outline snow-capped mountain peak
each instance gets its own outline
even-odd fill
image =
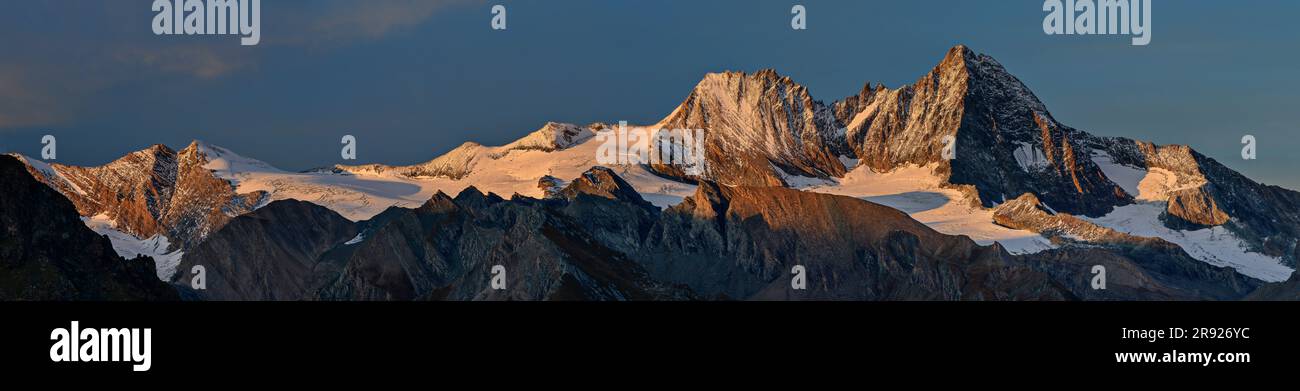
[[[203,159],[202,167],[214,172],[218,177],[229,180],[234,180],[242,173],[250,173],[269,172],[273,173],[284,172],[262,161],[240,155],[228,149],[198,140],[194,140],[184,149],[178,153],[183,159]]]
[[[784,186],[782,171],[794,175],[824,178],[844,175],[845,168],[837,157],[847,151],[836,147],[842,137],[832,109],[812,99],[806,88],[770,69],[754,73],[734,72],[712,73],[705,76],[680,106],[656,126],[666,129],[688,129],[704,131],[706,171],[702,178],[735,185],[765,185]],[[659,173],[674,177],[689,177],[678,167],[660,164],[652,166]]]
[[[198,143],[178,152],[158,143],[103,165],[86,167],[58,164],[46,164],[30,158],[23,158],[33,176],[55,189],[72,201],[82,216],[93,217],[100,222],[99,228],[110,227],[134,237],[144,239],[166,236],[173,247],[182,247],[196,242],[223,225],[231,217],[250,210],[260,201],[261,193],[236,194],[232,183],[204,167],[209,161],[207,155],[222,149],[210,149],[204,154]]]
[[[993,208],[1008,201],[1045,208],[1054,223],[1059,217],[1095,232],[1157,237],[1186,248],[1193,257],[1212,264],[1230,266],[1261,279],[1278,279],[1300,256],[1300,193],[1257,183],[1185,146],[1162,146],[1125,139],[1097,137],[1057,122],[1034,94],[999,62],[959,44],[917,82],[893,89],[867,83],[857,95],[826,105],[814,99],[806,88],[772,70],[706,74],[680,105],[652,128],[702,130],[706,172],[691,176],[668,164],[611,166],[605,171],[624,180],[647,201],[663,209],[696,192],[689,179],[702,179],[724,185],[791,187],[856,197],[898,208],[945,234],[967,234],[982,244],[1001,242],[1016,253],[1033,252],[1057,246],[1031,230],[1043,224],[1012,228],[996,225]],[[543,198],[565,181],[579,178],[595,165],[600,139],[592,136],[609,125],[581,126],[551,122],[504,146],[487,146],[469,141],[427,162],[410,165],[337,165],[328,170],[292,173],[198,140],[178,152],[158,144],[95,168],[44,163],[21,156],[32,174],[71,199],[81,213],[138,238],[167,237],[172,246],[191,246],[236,216],[278,199],[296,199],[325,206],[354,221],[368,219],[391,207],[419,207],[440,191],[452,195],[472,186],[487,192]],[[1200,235],[1210,232],[1216,245],[1198,245]],[[954,148],[953,160],[943,156],[946,148]]]
[[[568,148],[587,140],[595,135],[592,129],[571,124],[563,123],[549,122],[541,128],[503,147],[506,150],[529,150],[554,151]]]

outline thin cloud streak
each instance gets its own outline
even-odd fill
[[[266,51],[281,47],[304,46],[327,50],[382,39],[396,32],[417,26],[448,7],[482,2],[478,0],[366,0],[326,0],[312,3],[313,7],[302,7],[296,3],[266,1],[262,3],[263,42],[259,46],[245,47],[222,37],[155,36],[147,30],[151,13],[147,4],[108,1],[85,5],[90,13],[65,15],[65,9],[38,4],[26,13],[26,18],[39,19],[46,16],[71,18],[69,23],[100,26],[89,41],[85,35],[64,33],[42,34],[46,27],[6,23],[0,41],[10,54],[0,60],[0,129],[55,126],[74,120],[80,100],[109,88],[139,81],[153,74],[189,77],[198,81],[214,80],[242,71],[256,68]],[[98,16],[118,22],[105,25]]]
[[[264,39],[271,45],[336,46],[383,38],[393,33],[422,24],[440,11],[470,4],[482,4],[483,0],[397,0],[375,1],[328,0],[316,3],[317,7],[285,12],[275,27],[269,27]]]

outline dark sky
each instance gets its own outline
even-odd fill
[[[59,137],[59,163],[100,164],[157,142],[178,148],[197,138],[294,170],[339,163],[339,138],[345,134],[357,135],[360,161],[402,164],[424,161],[467,141],[500,145],[552,121],[653,123],[673,109],[707,71],[774,69],[807,86],[817,99],[829,102],[856,92],[868,81],[894,87],[917,80],[958,42],[995,57],[1034,90],[1059,121],[1093,133],[1189,145],[1260,181],[1300,189],[1300,107],[1300,29],[1294,21],[1300,1],[1154,1],[1152,44],[1134,47],[1124,36],[1049,36],[1042,33],[1043,1],[709,1],[598,1],[262,0],[262,44],[245,48],[236,37],[155,36],[150,29],[151,0],[82,0],[74,1],[5,1],[0,15],[0,149],[38,156],[43,133]],[[798,2],[808,9],[808,31],[790,30],[790,7]],[[1254,134],[1259,141],[1259,161],[1241,160],[1241,135]],[[492,4],[507,5],[508,30],[492,31],[489,25]]]

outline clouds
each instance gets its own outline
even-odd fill
[[[224,48],[214,45],[199,46],[183,45],[175,45],[165,48],[152,48],[136,46],[124,46],[117,49],[111,54],[116,61],[126,66],[138,69],[149,69],[160,72],[183,74],[203,79],[214,79],[240,69],[252,66],[255,61],[253,56],[241,53],[239,48]]]
[[[19,127],[51,126],[73,120],[82,108],[95,104],[89,97],[111,88],[126,86],[137,89],[182,78],[195,82],[216,81],[244,71],[254,70],[281,51],[302,47],[328,51],[382,39],[421,24],[441,10],[479,2],[475,0],[376,0],[262,1],[263,42],[257,46],[244,46],[223,36],[154,35],[150,27],[153,16],[149,0],[132,1],[102,0],[97,2],[81,1],[75,5],[46,2],[25,2],[6,5],[0,16],[0,130]]]
[[[33,84],[33,80],[21,69],[12,66],[0,67],[0,128],[26,127],[58,121],[62,114],[54,110],[57,106],[54,98],[43,89]]]
[[[373,1],[327,0],[313,3],[314,7],[296,10],[282,21],[284,34],[276,38],[271,38],[272,43],[291,44],[334,45],[381,38],[397,31],[424,23],[438,11],[460,6],[483,3],[483,0],[395,0]]]

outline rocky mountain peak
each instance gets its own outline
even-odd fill
[[[967,88],[964,92],[969,95],[1005,95],[1008,102],[1013,101],[1019,105],[1034,111],[1046,116],[1047,109],[1026,86],[993,57],[983,53],[978,53],[965,46],[959,44],[950,49],[942,60],[921,80],[962,82],[967,84]]]
[[[981,56],[963,44],[957,44],[947,51],[943,59],[936,67],[936,69],[955,70],[963,70],[971,63],[978,59]]]
[[[698,219],[708,221],[717,221],[720,223],[729,206],[729,201],[723,193],[722,187],[713,182],[700,182],[692,196],[687,198],[680,204],[671,208],[671,210],[692,215]]]
[[[798,84],[793,82],[789,77],[779,74],[775,69],[769,68],[765,68],[751,73],[740,71],[734,71],[712,72],[706,74],[696,88],[699,89],[713,89],[719,87],[723,89],[738,92],[742,92],[744,87],[754,82],[772,84],[780,83],[798,86]]]
[[[504,151],[517,150],[538,150],[548,152],[565,149],[578,144],[589,139],[595,135],[594,131],[588,127],[582,127],[572,124],[552,122],[547,122],[543,127],[518,140],[509,144],[502,148]]]
[[[846,125],[850,123],[858,113],[867,108],[875,99],[879,95],[889,91],[883,84],[867,82],[857,94],[849,96],[833,103],[832,107],[836,120],[842,125]]]
[[[567,186],[567,182],[559,178],[549,175],[545,175],[538,180],[538,188],[542,190],[544,198],[549,199],[558,199],[563,198],[561,191]]]
[[[998,206],[996,210],[1000,212],[1005,212],[1018,214],[1043,212],[1048,215],[1055,215],[1055,212],[1043,206],[1038,197],[1031,193],[1026,193],[1016,198],[1008,201]]]
[[[83,224],[74,205],[54,190],[34,178],[29,165],[11,156],[0,156],[0,184],[6,191],[0,199],[0,275],[7,277],[0,280],[0,300],[174,300],[178,298],[175,290],[158,280],[154,273],[154,260],[147,257],[125,259],[115,253],[109,239],[96,233]]]
[[[948,50],[938,64],[913,84],[893,89],[867,83],[858,94],[826,106],[813,99],[804,87],[771,70],[714,73],[705,76],[685,101],[659,124],[664,128],[704,130],[706,174],[693,178],[668,165],[652,165],[657,172],[670,176],[709,180],[732,186],[784,186],[791,177],[829,178],[842,176],[847,170],[838,157],[857,157],[861,164],[881,173],[905,166],[938,164],[946,180],[955,185],[974,185],[984,206],[990,207],[1002,199],[1029,192],[1041,195],[1045,204],[1070,213],[1098,215],[1132,200],[1091,161],[1092,151],[1081,145],[1087,135],[1058,123],[1031,91],[993,58],[960,44]],[[943,152],[952,149],[955,159],[948,159]],[[1041,163],[1024,157],[1041,157]]]
[[[676,177],[716,180],[731,185],[781,186],[785,184],[784,178],[791,175],[822,178],[842,176],[846,169],[836,156],[846,151],[832,109],[813,99],[805,87],[769,69],[754,73],[732,72],[707,74],[677,109],[659,123],[659,128],[701,130],[704,134],[705,173],[699,176],[687,175],[678,167],[661,164],[651,166],[659,173]]]
[[[473,209],[477,209],[492,205],[504,201],[504,199],[495,193],[490,193],[485,194],[477,188],[473,186],[469,186],[464,189],[454,197],[454,202],[459,206]]]
[[[115,176],[119,178],[126,178],[138,173],[150,172],[156,174],[161,174],[161,168],[165,166],[174,165],[177,157],[177,152],[162,144],[154,144],[144,149],[132,152],[105,165],[103,174]]]
[[[236,215],[249,211],[262,199],[260,194],[236,194],[233,184],[205,167],[212,160],[223,156],[216,152],[225,150],[215,147],[207,147],[197,141],[178,152],[164,145],[156,144],[128,154],[104,165],[87,167],[43,163],[29,159],[25,160],[33,176],[60,192],[76,206],[79,214],[86,217],[103,216],[112,221],[115,229],[140,239],[146,239],[161,235],[168,238],[173,247],[185,247],[195,244]]]
[[[644,200],[640,194],[627,182],[621,178],[612,170],[605,167],[598,166],[590,169],[566,185],[558,194],[563,198],[571,200],[575,199],[582,195],[594,196],[618,201],[622,201],[653,208],[651,204]]]
[[[365,174],[377,175],[386,174],[417,178],[422,177],[444,177],[449,179],[458,180],[463,178],[471,173],[482,152],[488,148],[476,142],[467,141],[443,155],[423,163],[403,166],[394,166],[382,164],[347,165],[334,165],[332,171],[338,173]]]
[[[182,148],[182,151],[196,151],[209,145],[205,142],[197,139],[193,139],[185,148]]]
[[[201,155],[206,155],[205,151],[211,151],[212,149],[209,145],[199,140],[192,140],[186,147],[177,152],[177,155],[193,159],[198,157]]]
[[[144,156],[162,156],[175,155],[176,151],[173,150],[165,145],[161,144],[153,144],[146,148],[134,153]]]
[[[908,164],[923,165],[941,160],[945,137],[956,135],[965,114],[969,78],[968,61],[973,55],[964,46],[951,49],[939,64],[913,84],[892,90],[882,88],[871,91],[867,97],[859,95],[858,99],[867,101],[853,105],[860,108],[845,123],[845,133],[848,146],[867,166],[879,171],[888,171]]]
[[[438,191],[427,201],[418,208],[419,210],[434,213],[441,213],[457,209],[454,200],[448,195],[441,191]]]
[[[836,107],[860,107],[846,125],[846,141],[865,166],[881,172],[904,166],[938,164],[950,185],[974,185],[983,206],[990,207],[1004,199],[1025,193],[1037,193],[1044,203],[1064,212],[1096,216],[1132,200],[1092,162],[1092,150],[1082,145],[1088,135],[1058,123],[1027,87],[990,56],[976,53],[962,44],[949,50],[941,61],[916,83],[893,90],[881,90],[858,96],[859,103],[843,103]]]

